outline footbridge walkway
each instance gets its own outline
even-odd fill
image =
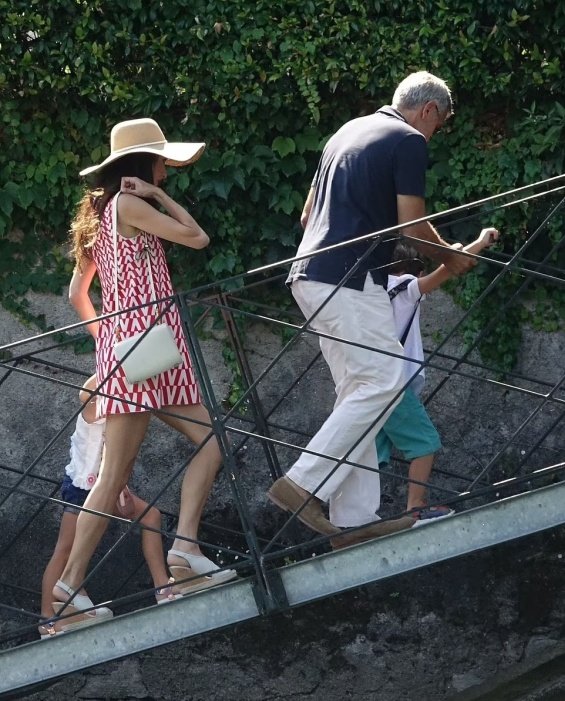
[[[483,388],[485,392],[504,392],[508,402],[520,407],[518,424],[507,427],[504,438],[470,469],[434,470],[429,487],[434,503],[450,504],[456,515],[421,526],[333,551],[327,538],[306,536],[295,513],[283,519],[278,511],[269,532],[256,528],[256,495],[282,474],[309,438],[298,411],[294,424],[282,423],[278,411],[288,397],[298,397],[322,361],[314,349],[310,361],[296,367],[291,353],[306,338],[320,336],[297,312],[269,305],[273,289],[281,290],[290,259],[215,284],[182,293],[161,303],[179,304],[194,365],[211,418],[211,432],[218,438],[225,462],[219,479],[237,512],[238,526],[203,522],[206,539],[198,542],[206,552],[239,574],[236,580],[185,596],[164,606],[138,604],[154,594],[154,590],[124,596],[128,579],[117,583],[112,600],[102,603],[119,613],[112,619],[43,641],[35,640],[39,618],[37,582],[20,581],[12,563],[28,549],[30,531],[41,526],[45,507],[63,507],[58,495],[59,479],[43,467],[52,448],[64,443],[80,409],[68,411],[68,420],[24,466],[11,464],[9,454],[0,453],[0,512],[5,519],[13,499],[26,504],[26,517],[0,546],[0,607],[3,623],[0,633],[0,699],[80,670],[148,649],[296,607],[358,587],[565,524],[563,417],[565,413],[564,366],[540,376],[506,373],[503,378],[497,369],[484,364],[476,351],[510,309],[524,302],[534,288],[562,292],[565,284],[562,268],[563,236],[548,235],[563,218],[564,175],[429,217],[452,233],[463,222],[479,222],[496,210],[501,218],[514,206],[531,207],[533,227],[521,247],[511,254],[500,249],[480,258],[485,284],[477,299],[427,352],[425,364],[437,379],[427,390],[428,403],[463,380]],[[83,323],[0,345],[0,394],[22,375],[40,391],[44,383],[54,383],[71,392],[79,389],[88,373],[54,358],[53,353],[80,341]],[[241,391],[229,407],[216,395],[199,331],[209,319],[222,324],[230,346]],[[284,345],[258,372],[252,370],[242,335],[242,322],[246,318],[283,331]],[[458,335],[481,304],[492,304],[490,323],[476,332],[464,352],[454,356],[449,343]],[[85,584],[120,556],[119,547],[141,528],[139,523],[118,519],[123,533],[90,572]],[[268,391],[270,379],[282,367],[288,390],[275,397]],[[151,500],[156,505],[187,466],[182,461]],[[492,305],[493,293],[510,278],[515,283],[504,302]],[[406,470],[381,470],[383,478],[406,485]],[[242,468],[240,455],[248,449],[254,457],[253,474]],[[172,536],[176,514],[168,514],[162,537]],[[367,236],[375,245],[386,236],[399,236],[393,229]],[[562,453],[557,460],[546,461],[548,443]],[[387,518],[399,517],[403,510],[396,504],[388,509]],[[515,452],[527,435],[529,448]],[[350,461],[330,456],[338,466]],[[21,426],[22,441],[31,427]],[[499,421],[499,417],[486,417],[483,421]]]

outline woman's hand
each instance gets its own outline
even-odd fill
[[[127,193],[146,199],[154,197],[159,189],[159,188],[136,177],[122,177],[120,191],[123,193]]]

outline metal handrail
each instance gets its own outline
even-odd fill
[[[237,452],[251,440],[260,442],[265,452],[266,462],[265,478],[273,479],[282,472],[276,448],[304,451],[304,446],[279,437],[294,430],[292,426],[283,426],[272,418],[281,404],[315,365],[318,354],[293,378],[271,407],[267,406],[260,391],[277,365],[305,334],[350,343],[347,339],[337,339],[309,328],[312,318],[295,323],[275,318],[270,306],[258,301],[261,314],[237,307],[249,301],[267,285],[281,282],[282,275],[266,275],[297,260],[363,242],[369,243],[366,257],[384,236],[396,235],[400,227],[392,227],[318,252],[295,257],[158,301],[178,304],[194,364],[211,416],[209,436],[217,436],[224,461],[224,469],[242,528],[229,534],[244,543],[243,547],[229,547],[199,540],[194,542],[240,560],[231,567],[252,571],[255,583],[254,592],[260,612],[268,612],[285,608],[285,598],[273,577],[276,561],[299,556],[306,544],[321,554],[329,548],[328,538],[323,536],[288,546],[281,538],[296,540],[296,513],[291,515],[273,535],[266,538],[256,532],[236,456]],[[563,199],[515,254],[504,260],[480,256],[474,256],[494,268],[495,276],[471,308],[467,309],[438,346],[430,350],[424,364],[446,375],[428,395],[435,398],[448,380],[458,377],[500,386],[517,395],[539,400],[540,405],[531,410],[496,455],[474,474],[457,476],[466,480],[466,488],[463,492],[429,482],[426,486],[444,494],[451,505],[495,501],[504,490],[531,488],[541,480],[560,475],[565,467],[562,463],[541,471],[526,467],[526,462],[542,445],[564,416],[563,411],[529,448],[527,456],[517,466],[524,471],[509,482],[489,478],[505,453],[548,404],[561,409],[565,401],[562,390],[563,376],[554,383],[529,377],[523,374],[511,373],[512,382],[503,383],[488,376],[494,368],[468,358],[470,350],[454,358],[442,350],[446,342],[455,336],[474,309],[509,274],[525,275],[525,282],[506,304],[512,304],[527,287],[527,282],[535,278],[560,287],[565,281],[558,270],[545,264],[559,246],[558,241],[540,264],[524,256],[563,203]],[[0,351],[10,354],[17,349],[26,349],[0,362],[6,374],[0,378],[0,389],[16,374],[22,374],[36,381],[54,382],[62,387],[79,389],[86,373],[63,363],[56,363],[42,356],[78,339],[74,336],[58,343],[29,350],[30,345],[43,343],[55,335],[79,330],[94,320],[89,320],[2,345]],[[199,323],[193,312],[204,306],[204,316],[217,311],[223,318],[227,334],[236,351],[237,368],[246,385],[233,407],[224,412],[216,396],[196,331]],[[234,319],[238,316],[292,331],[294,335],[255,377],[246,354],[244,340],[240,337]],[[14,546],[47,503],[62,504],[58,499],[35,494],[21,486],[28,479],[42,479],[35,471],[49,451],[64,438],[64,434],[80,412],[78,408],[33,459],[21,470],[10,468],[19,475],[13,484],[0,486],[0,506],[16,494],[38,500],[41,504],[10,545]],[[518,194],[537,186],[547,186],[565,177],[560,176],[509,191],[407,223],[403,227],[425,220],[435,220]],[[107,518],[126,526],[126,530],[88,574],[85,583],[99,572],[99,567],[115,555],[122,544],[133,532],[147,527],[137,521],[129,522],[112,515],[103,514]],[[148,508],[154,505],[187,467],[188,460],[172,469],[169,477],[148,504]],[[364,469],[373,469],[347,460],[356,445],[343,457],[318,454],[335,462],[334,471],[344,464]],[[238,425],[237,409],[245,404],[251,407],[253,416],[247,429]],[[503,209],[528,200],[558,193],[565,185],[545,192],[498,205],[495,209]],[[27,626],[0,637],[3,642],[16,641],[33,627]],[[379,470],[404,484],[412,481],[406,476]],[[364,261],[363,256],[335,289],[339,289]],[[132,600],[131,596],[113,598],[111,604],[117,607]],[[224,287],[237,280],[241,285],[229,292]],[[464,369],[473,368],[487,374],[482,378]],[[43,375],[26,365],[43,366]],[[24,615],[37,620],[37,613],[23,611]],[[0,603],[0,608],[13,613],[13,607]],[[66,379],[53,375],[54,371],[67,373]],[[455,363],[449,368],[441,364],[442,359]],[[161,529],[164,538],[173,536],[169,530]],[[251,299],[244,300],[237,294],[243,291]],[[241,439],[234,446],[229,438],[235,436]],[[305,437],[305,432],[295,431],[297,436]],[[99,386],[93,393],[103,395]],[[98,320],[115,315],[99,315]],[[537,390],[523,384],[537,385]],[[251,279],[259,274],[263,279]]]

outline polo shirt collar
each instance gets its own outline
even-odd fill
[[[389,105],[385,105],[376,111],[376,114],[383,114],[387,116],[399,119],[406,123],[406,120],[402,114],[396,109]]]

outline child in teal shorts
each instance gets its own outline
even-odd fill
[[[450,276],[445,266],[441,265],[430,274],[424,275],[424,263],[418,259],[416,250],[402,240],[396,246],[387,286],[393,309],[397,333],[405,349],[405,381],[410,383],[406,389],[402,399],[390,415],[375,439],[379,465],[389,464],[393,446],[409,461],[407,509],[417,521],[415,526],[453,514],[453,510],[445,506],[427,507],[427,485],[432,470],[435,454],[441,446],[440,437],[420,398],[424,383],[425,371],[422,364],[424,357],[419,322],[420,302],[426,294],[440,287]],[[482,230],[478,238],[462,250],[475,254],[497,241],[499,235],[496,229],[488,228]]]

